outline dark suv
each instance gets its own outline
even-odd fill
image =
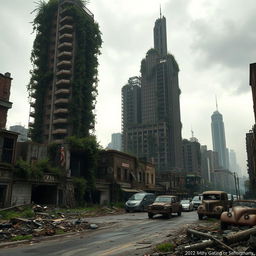
[[[142,211],[146,211],[148,206],[149,205],[153,203],[155,199],[155,195],[153,193],[139,192],[141,193],[136,193],[131,196],[125,204],[125,208],[126,212]]]
[[[181,217],[182,208],[182,204],[181,206],[180,202],[176,196],[166,195],[160,195],[162,196],[158,196],[155,200],[154,203],[148,206],[148,216],[149,218],[153,218],[154,215],[161,214],[167,217],[167,218],[171,218],[172,217],[172,213],[177,213],[179,217],[180,215]]]

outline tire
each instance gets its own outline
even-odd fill
[[[181,216],[182,213],[181,210],[176,214],[179,216]]]
[[[148,213],[148,218],[151,219],[153,218],[154,214],[150,213]]]
[[[198,215],[198,219],[201,220],[203,219],[203,215],[199,214]]]

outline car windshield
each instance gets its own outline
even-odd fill
[[[193,201],[200,201],[201,200],[199,196],[195,196],[194,198],[193,196]]]
[[[228,194],[228,199],[231,200],[232,200],[232,195],[230,194]]]
[[[252,208],[256,208],[256,202],[247,202],[243,201],[245,202],[241,201],[236,201],[233,203],[233,207],[236,206],[247,207]]]
[[[181,200],[181,204],[189,204],[191,202],[188,200]]]
[[[129,199],[130,200],[142,200],[144,198],[145,194],[136,194],[132,195]]]
[[[203,200],[220,200],[220,194],[204,194],[203,196]]]
[[[155,202],[171,202],[171,197],[157,197],[155,200]]]

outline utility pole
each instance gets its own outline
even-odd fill
[[[236,174],[234,171],[233,176],[234,174],[235,188],[237,198],[238,200],[238,196],[237,183]]]

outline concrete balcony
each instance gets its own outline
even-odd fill
[[[63,17],[60,21],[61,24],[63,25],[67,24],[71,24],[73,22],[73,18],[70,16],[67,16]]]
[[[67,124],[68,123],[68,119],[66,118],[59,118],[54,120],[53,119],[53,124]]]
[[[63,52],[59,53],[57,57],[60,59],[58,60],[68,60],[72,59],[72,51],[61,51]]]
[[[60,89],[55,91],[55,95],[65,95],[70,94],[70,90],[68,89]]]
[[[61,98],[56,100],[55,100],[54,104],[56,105],[63,104],[68,104],[69,103],[69,99],[65,98]]]
[[[64,25],[60,27],[59,31],[60,33],[71,32],[73,29],[73,25]]]
[[[35,102],[30,102],[30,106],[34,108],[35,106]]]
[[[64,34],[59,37],[59,40],[61,43],[66,42],[72,42],[73,38],[73,37],[72,33],[66,33]]]
[[[58,68],[62,68],[66,67],[70,68],[72,66],[72,62],[68,60],[65,60],[58,62],[57,65]]]
[[[52,143],[61,144],[64,142],[64,139],[56,139],[52,141],[54,142]]]
[[[64,50],[65,51],[70,50],[71,52],[72,48],[72,43],[65,42],[58,45],[58,47],[59,50]]]
[[[68,113],[68,109],[66,108],[58,108],[60,109],[56,109],[54,112],[54,114],[67,114]]]
[[[56,86],[60,87],[58,86],[69,86],[71,82],[69,79],[59,79],[61,80],[57,80],[56,85]]]
[[[58,71],[56,75],[59,77],[60,76],[70,76],[72,74],[70,70],[67,70],[63,69],[59,71],[59,73]]]
[[[67,129],[56,129],[54,130],[53,130],[52,134],[67,134]]]
[[[30,114],[31,117],[35,117],[35,112],[33,111],[31,111]]]

